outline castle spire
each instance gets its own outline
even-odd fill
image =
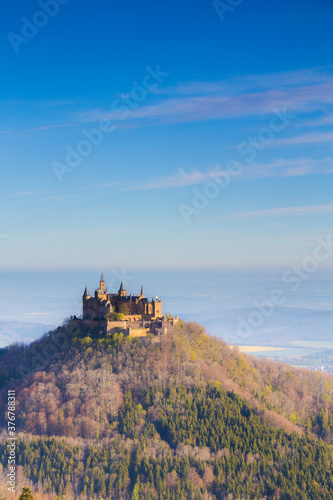
[[[123,283],[122,281],[120,287],[118,291],[118,295],[122,296],[126,296],[127,293]]]
[[[100,282],[100,290],[104,291],[105,289],[105,282],[104,277],[102,272]]]
[[[144,297],[143,290],[143,286],[141,286],[140,297]]]
[[[90,295],[86,284],[85,290],[83,296],[83,298],[90,298]]]

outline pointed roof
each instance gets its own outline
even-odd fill
[[[90,298],[90,295],[86,284],[85,290],[83,296],[84,297],[88,297],[89,296]]]
[[[140,296],[142,297],[143,295],[143,286],[141,286]]]
[[[126,291],[122,280],[118,293]]]
[[[105,282],[103,274],[103,273],[102,271],[101,276],[100,282]]]

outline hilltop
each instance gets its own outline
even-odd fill
[[[132,338],[117,332],[101,334],[100,330],[81,331],[72,321],[27,346],[18,344],[0,350],[1,411],[5,414],[6,389],[16,387],[20,436],[18,443],[18,463],[22,464],[25,484],[30,482],[54,500],[55,492],[63,498],[116,499],[241,499],[272,498],[333,499],[333,438],[332,399],[333,377],[322,373],[314,373],[242,354],[222,341],[209,336],[199,324],[181,322],[169,328],[167,335]],[[4,443],[0,449],[1,464],[6,464]]]

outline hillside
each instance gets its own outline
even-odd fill
[[[17,418],[20,434],[17,446],[22,483],[39,488],[45,498],[84,499],[225,499],[306,499],[333,499],[333,406],[332,399],[333,377],[320,373],[313,373],[242,354],[222,341],[211,337],[197,323],[179,323],[167,336],[132,339],[116,334],[101,336],[97,330],[83,335],[69,323],[28,346],[16,345],[0,350],[1,411],[5,414],[7,387],[16,388],[18,405]],[[6,466],[6,441],[0,446],[0,462]]]

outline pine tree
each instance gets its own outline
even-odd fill
[[[33,500],[33,495],[32,497],[31,491],[28,487],[24,487],[21,494],[19,498],[19,500]]]
[[[132,496],[132,500],[139,500],[140,486],[140,479],[139,475],[138,475],[133,491]]]

